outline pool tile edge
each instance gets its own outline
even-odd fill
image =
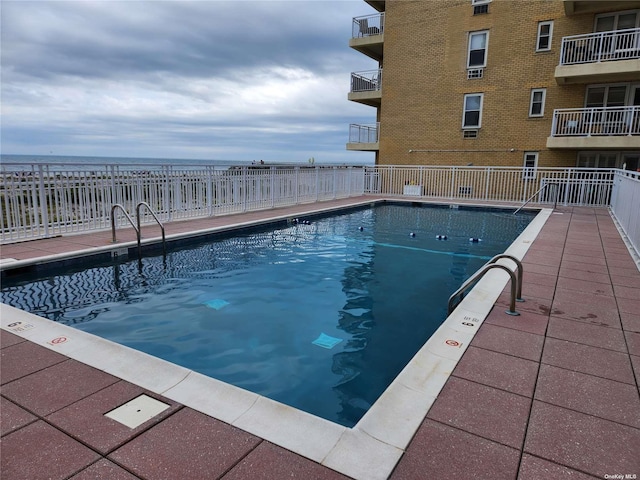
[[[213,388],[222,396],[229,394],[240,403],[222,412],[216,402],[199,403],[206,393],[197,391],[198,385],[203,383],[196,373],[184,368],[72,328],[5,305],[0,303],[1,328],[48,348],[153,391],[209,415],[357,479],[385,479],[390,475],[433,402],[489,312],[508,280],[505,272],[491,272],[477,284],[383,394],[384,401],[376,407],[377,402],[356,426],[350,429],[257,395],[229,385],[221,389]],[[552,209],[543,209],[506,251],[521,260],[551,214]],[[134,352],[149,359],[144,359],[142,373],[132,375],[125,359],[133,360],[138,368],[142,357],[131,357],[127,352]],[[399,398],[405,407],[400,415],[409,420],[402,422],[401,428],[391,432],[385,425],[394,420],[397,428],[398,413],[397,404]],[[18,320],[35,326],[20,333],[8,326]],[[165,380],[150,382],[155,367],[146,365],[146,360],[158,362],[159,376]],[[414,359],[418,362],[439,362],[435,369],[431,369],[415,364]],[[98,345],[107,355],[96,358],[94,345]],[[68,337],[71,341],[52,343],[57,337]],[[385,403],[394,404],[394,409],[383,408]],[[310,429],[317,430],[314,435],[309,435]],[[84,335],[85,341],[76,341]],[[207,383],[207,389],[214,383]],[[207,390],[207,398],[212,392]]]

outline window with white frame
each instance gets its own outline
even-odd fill
[[[471,3],[473,7],[473,14],[476,15],[481,14],[485,14],[489,12],[489,4],[492,0],[471,0]]]
[[[483,100],[483,94],[479,93],[474,94],[464,94],[463,115],[462,129],[476,129],[481,127],[481,123]]]
[[[629,10],[626,11],[602,14],[595,17],[595,22],[594,31],[598,32],[629,29],[640,28],[640,10]]]
[[[474,69],[486,67],[486,63],[489,31],[480,31],[478,32],[473,32],[469,33],[467,68],[470,69]]]
[[[536,179],[536,174],[537,166],[538,162],[539,152],[524,152],[523,179]]]
[[[538,29],[536,47],[536,51],[547,51],[551,50],[551,45],[553,30],[553,21],[544,21],[538,23]]]
[[[546,88],[539,88],[537,89],[532,89],[531,92],[530,104],[529,117],[544,117],[544,110],[546,94]]]

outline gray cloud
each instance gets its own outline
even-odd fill
[[[288,152],[344,161],[372,158],[372,154],[359,154],[345,151],[349,123],[373,123],[376,110],[346,101],[350,71],[375,68],[373,62],[347,48],[352,16],[369,14],[372,10],[362,1],[321,2],[309,0],[281,1],[82,1],[8,1],[2,5],[2,139],[4,153],[42,153],[41,148],[67,154],[153,156],[169,151],[182,158],[250,159],[260,155],[286,160]]]

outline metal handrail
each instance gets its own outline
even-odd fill
[[[518,316],[521,314],[515,310],[515,306],[517,289],[517,279],[512,270],[503,265],[495,263],[486,264],[473,274],[470,278],[466,280],[460,288],[450,296],[448,304],[448,316],[452,313],[458,305],[459,303],[454,305],[454,301],[458,296],[462,294],[472,285],[479,281],[490,269],[497,268],[504,270],[509,274],[511,282],[511,294],[509,310],[504,311],[508,314],[514,316]]]
[[[520,260],[509,254],[504,253],[495,256],[486,263],[485,265],[496,263],[498,260],[503,258],[511,260],[516,264],[517,281],[517,289],[516,302],[524,302],[524,299],[522,297],[523,271],[523,266]]]
[[[166,252],[166,246],[165,227],[159,219],[148,203],[141,201],[136,206],[137,229],[138,249],[140,253],[141,247],[141,232],[140,209],[142,206],[146,207],[149,212],[160,227],[162,236],[163,252]]]
[[[139,243],[140,232],[139,234],[139,229],[133,221],[133,220],[127,212],[125,208],[120,204],[114,204],[111,208],[111,220],[112,238],[112,242],[115,243],[117,242],[116,235],[115,216],[114,214],[116,209],[120,208],[125,215],[125,216],[136,232]]]
[[[548,186],[553,185],[557,187],[559,186],[559,183],[553,182],[548,182],[550,183],[546,183],[541,187],[518,208],[513,212],[514,216],[516,214],[523,208],[537,195],[543,190],[548,187]],[[554,203],[554,209],[555,209],[557,205],[558,192],[556,189],[556,193]]]
[[[111,211],[112,242],[117,243],[116,235],[115,218],[115,210],[119,208],[123,213],[136,232],[138,255],[141,259],[141,230],[140,209],[143,205],[146,207],[160,227],[162,235],[163,253],[166,253],[166,244],[165,227],[147,202],[139,202],[136,207],[136,224],[133,220],[122,204],[112,204]]]

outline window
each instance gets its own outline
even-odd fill
[[[523,179],[535,179],[539,153],[537,152],[524,152]]]
[[[474,6],[478,5],[487,4],[491,2],[493,0],[471,0],[472,5]]]
[[[539,89],[532,89],[531,91],[530,106],[529,117],[544,117],[544,111],[546,92],[546,88],[541,88]]]
[[[488,44],[488,31],[482,31],[480,32],[471,32],[469,35],[468,56],[467,63],[467,68],[471,68],[486,67],[486,55]]]
[[[619,12],[600,15],[596,16],[594,30],[596,32],[630,29],[640,27],[640,10],[630,10],[632,11]]]
[[[551,50],[551,45],[553,29],[553,21],[538,22],[538,30],[536,47],[536,51],[547,51]]]
[[[475,129],[481,127],[481,118],[483,99],[483,94],[464,94],[463,120],[462,129]]]
[[[596,107],[608,107],[625,106],[627,94],[627,85],[603,85],[599,86],[588,86],[585,98],[585,107],[589,108]]]
[[[489,4],[487,3],[486,3],[478,5],[474,5],[473,10],[473,15],[486,14],[489,12]]]

